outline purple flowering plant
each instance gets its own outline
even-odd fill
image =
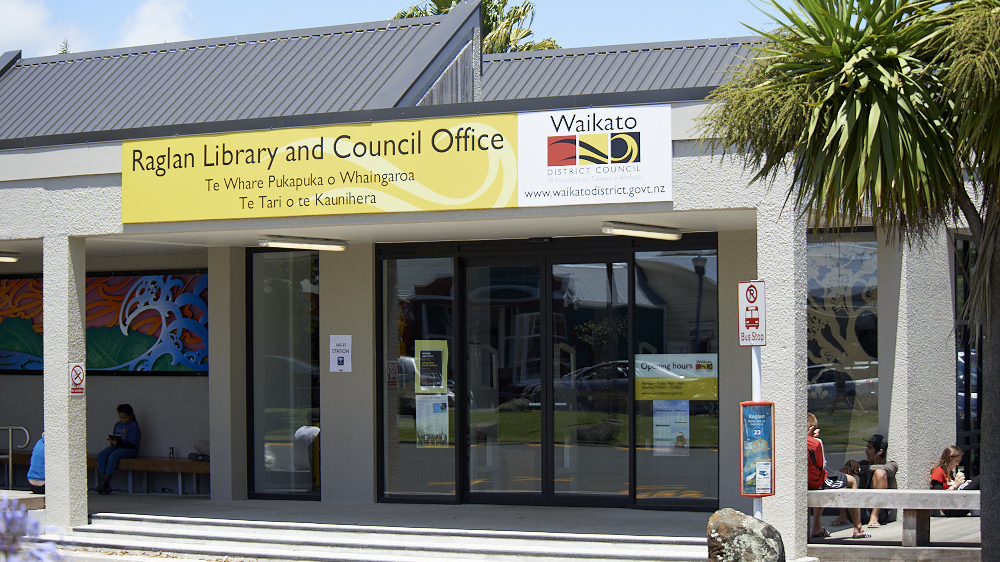
[[[62,556],[57,552],[55,544],[48,542],[38,542],[30,538],[40,536],[44,530],[39,522],[29,515],[25,507],[3,493],[0,497],[0,562],[39,562],[61,560]]]

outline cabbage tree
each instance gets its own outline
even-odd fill
[[[753,29],[763,37],[755,55],[733,69],[732,78],[713,92],[700,130],[710,148],[726,157],[740,158],[755,180],[773,180],[779,172],[790,170],[792,179],[786,201],[815,225],[850,228],[868,220],[891,238],[915,245],[942,227],[964,218],[979,258],[972,276],[972,296],[963,314],[984,329],[981,461],[982,511],[981,528],[983,561],[1000,559],[1000,517],[997,508],[1000,446],[997,407],[1000,401],[1000,253],[995,246],[1000,228],[1000,29],[1000,0],[787,0],[768,0],[766,10],[776,25],[767,32]]]

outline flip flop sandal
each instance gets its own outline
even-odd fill
[[[858,535],[853,535],[849,538],[854,539],[871,538],[871,536],[869,533],[865,532],[865,533]]]
[[[830,532],[824,528],[821,533],[811,534],[811,538],[825,538],[830,536]]]
[[[882,526],[880,524],[876,522],[877,523],[869,523],[867,526],[867,528],[871,529],[872,528],[878,528]]]

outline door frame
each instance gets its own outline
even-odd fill
[[[454,259],[454,316],[460,323],[455,330],[455,348],[466,349],[466,268],[471,266],[540,264],[543,272],[541,292],[544,296],[552,293],[552,265],[567,263],[626,263],[628,268],[628,361],[635,361],[635,253],[644,251],[718,248],[717,233],[687,233],[681,241],[664,241],[623,237],[588,237],[425,243],[390,243],[376,245],[376,318],[384,318],[383,261],[390,259],[448,257]],[[615,496],[600,494],[555,494],[552,477],[554,473],[552,397],[552,360],[542,359],[542,372],[544,399],[542,430],[542,493],[476,493],[470,491],[468,440],[468,400],[457,401],[455,417],[455,493],[433,497],[386,493],[385,488],[383,372],[376,373],[377,476],[377,501],[387,503],[474,503],[504,505],[539,505],[597,507],[622,507],[691,510],[691,505],[672,506],[668,504],[637,501],[636,474],[634,377],[629,377],[628,416],[628,467],[629,493]],[[540,298],[540,312],[545,321],[541,344],[545,354],[552,350],[552,306],[549,298]],[[467,363],[463,352],[454,360],[456,396],[468,396],[467,379]],[[377,365],[383,365],[384,326],[381,322],[376,332]]]

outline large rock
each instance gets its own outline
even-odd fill
[[[709,520],[707,531],[709,560],[713,562],[785,562],[784,548],[779,532],[769,524],[733,509],[727,508],[715,512]]]

